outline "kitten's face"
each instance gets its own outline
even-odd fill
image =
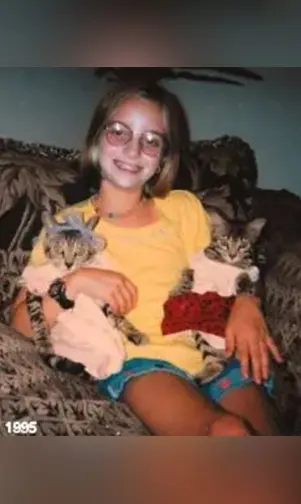
[[[94,258],[96,254],[103,251],[107,245],[106,240],[100,235],[93,234],[93,231],[97,225],[99,220],[98,216],[94,215],[85,222],[83,215],[75,211],[61,221],[57,221],[55,217],[46,212],[42,213],[42,221],[44,225],[45,234],[43,242],[44,253],[47,259],[62,272],[68,271],[73,271],[84,264],[88,263]]]
[[[90,262],[99,250],[98,245],[91,241],[86,240],[78,230],[65,230],[50,234],[46,234],[44,242],[44,249],[45,255],[51,262],[54,266],[63,271],[67,270],[72,271],[84,264]]]
[[[253,263],[254,247],[266,222],[265,219],[255,219],[247,223],[233,223],[228,221],[215,212],[210,212],[209,215],[212,225],[212,241],[209,247],[205,251],[206,256],[211,259],[217,261],[242,268],[249,268]]]
[[[248,239],[242,236],[242,237],[227,235],[229,236],[215,236],[213,237],[211,245],[205,250],[205,254],[211,259],[228,264],[239,267],[246,268],[252,265],[252,247]]]

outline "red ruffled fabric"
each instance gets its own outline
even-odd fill
[[[225,330],[227,322],[235,297],[236,296],[223,297],[214,292],[208,292],[201,294],[191,292],[169,298],[164,305],[164,316],[161,328],[164,335],[187,330],[197,330],[207,332],[218,336],[225,337]]]

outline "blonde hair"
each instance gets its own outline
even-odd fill
[[[180,102],[176,96],[161,86],[156,84],[152,85],[134,84],[119,84],[108,92],[100,101],[94,111],[85,141],[85,145],[82,154],[82,167],[83,171],[91,168],[98,171],[98,176],[101,181],[101,176],[98,158],[100,136],[109,117],[122,101],[128,98],[136,96],[149,100],[158,104],[164,112],[167,124],[167,134],[168,144],[166,149],[163,154],[158,172],[147,182],[145,189],[148,196],[165,197],[172,188],[177,175],[181,156],[187,152],[189,145],[189,130],[187,118],[184,110]]]

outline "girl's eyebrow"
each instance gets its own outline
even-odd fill
[[[115,123],[118,123],[124,126],[132,131],[131,127],[127,124],[124,122],[120,120],[111,120],[107,122],[107,125],[111,125]],[[160,131],[162,132],[152,129],[148,130],[147,130],[143,133],[153,133],[157,135],[162,137],[166,137],[167,133],[163,131]]]

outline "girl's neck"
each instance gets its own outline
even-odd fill
[[[142,198],[142,191],[130,191],[117,188],[106,181],[103,181],[99,192],[92,200],[95,210],[101,217],[109,220],[118,226],[125,227],[142,227],[155,222],[160,218],[153,199],[146,199]]]
[[[103,180],[99,191],[94,200],[97,207],[101,209],[101,211],[107,214],[110,213],[122,214],[133,209],[138,206],[141,201],[142,197],[142,193],[141,189],[129,190],[122,189],[115,186],[107,181]]]

